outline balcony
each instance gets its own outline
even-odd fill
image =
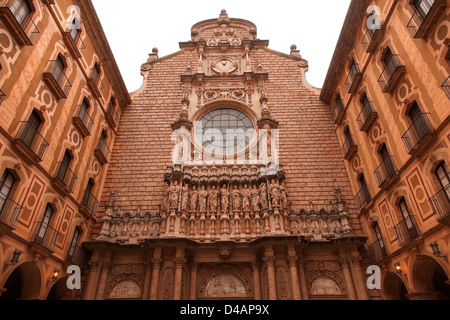
[[[53,179],[53,183],[60,189],[64,192],[69,194],[74,192],[74,189],[78,178],[77,177],[72,170],[68,168],[68,164],[63,162],[58,162],[57,165],[58,169],[56,174]]]
[[[388,155],[374,172],[375,177],[378,185],[381,188],[385,186],[389,182],[396,176],[397,176],[397,167],[395,166],[394,159],[392,155]]]
[[[449,100],[450,100],[450,77],[448,77],[442,85],[443,86],[441,86],[446,95]]]
[[[0,18],[3,23],[12,36],[19,45],[24,46],[32,46],[37,40],[40,34],[39,30],[29,14],[24,15],[22,11],[14,7],[16,0],[8,0],[3,2],[0,8]]]
[[[358,148],[354,140],[352,135],[348,135],[346,140],[341,148],[341,152],[345,160],[350,160],[353,155],[354,155]]]
[[[410,33],[414,38],[426,38],[431,28],[436,22],[440,15],[444,10],[447,5],[447,0],[435,0],[431,5],[429,0],[422,0],[414,12],[407,26]]]
[[[447,220],[449,220],[450,214],[450,184],[449,184],[432,197],[429,200],[430,203],[434,213],[436,220],[441,223]]]
[[[420,151],[423,146],[425,146],[435,131],[429,119],[428,114],[422,112],[413,122],[412,124],[402,137],[402,140],[408,153],[408,154],[412,155],[416,154]]]
[[[348,93],[353,93],[355,92],[362,77],[362,74],[359,68],[358,64],[354,64],[351,69],[347,77],[345,82],[345,86],[347,90]]]
[[[111,127],[115,128],[118,126],[119,120],[119,116],[115,110],[116,109],[112,106],[110,106],[106,114],[106,119],[110,125]]]
[[[402,245],[407,242],[411,240],[413,240],[417,238],[421,235],[420,231],[418,227],[414,216],[409,216],[405,218],[402,221],[394,227],[396,233],[398,238],[399,245]]]
[[[69,250],[68,255],[66,259],[66,261],[73,265],[80,266],[78,267],[83,268],[86,262],[86,258],[87,256],[86,251],[84,248],[77,246],[71,246]]]
[[[95,154],[102,165],[108,163],[110,159],[111,152],[104,140],[105,139],[100,138],[96,149],[94,151]]]
[[[14,146],[32,161],[38,162],[42,161],[49,146],[49,144],[33,125],[27,121],[21,121],[20,124],[19,129],[14,139]]]
[[[42,247],[51,251],[51,252],[55,252],[57,243],[61,234],[51,227],[49,226],[45,226],[39,221],[34,224],[32,234],[32,238],[30,242],[35,245]]]
[[[74,35],[70,32],[64,32],[63,34],[63,38],[66,44],[68,49],[75,57],[79,59],[82,57],[81,52],[81,50],[83,50],[86,48],[81,38],[81,34],[79,32],[75,35]]]
[[[392,94],[398,83],[404,74],[405,72],[405,67],[400,61],[397,55],[393,55],[390,60],[386,64],[386,65],[383,71],[378,80],[378,82],[383,93],[388,93]]]
[[[75,126],[83,137],[90,136],[94,123],[92,119],[88,113],[83,105],[79,105],[77,113],[73,118],[73,122]]]
[[[86,191],[86,190],[83,192],[84,196],[81,205],[80,209],[85,212],[88,213],[93,214],[91,215],[95,216],[99,205],[99,201],[89,192]]]
[[[0,91],[0,105],[1,105],[6,96],[6,95],[1,89]]]
[[[93,71],[87,81],[89,87],[96,97],[98,98],[102,97],[102,95],[104,88],[103,82],[101,80],[99,75],[98,74],[94,76],[95,73]]]
[[[332,113],[332,118],[335,124],[339,123],[343,116],[344,112],[344,107],[341,99],[339,99],[336,103],[336,105]]]
[[[388,253],[385,246],[385,242],[384,239],[380,239],[382,240],[378,240],[373,243],[368,247],[369,255],[369,259],[370,263],[374,264],[379,260],[384,257],[388,256]]]
[[[366,53],[370,53],[374,51],[377,46],[380,42],[383,37],[385,30],[384,26],[382,25],[380,29],[377,29],[373,30],[368,28],[362,41],[362,44],[366,52]]]
[[[377,113],[374,109],[371,101],[367,101],[364,105],[361,111],[356,120],[359,126],[360,130],[364,132],[368,132],[370,128],[377,118],[378,117]]]
[[[63,99],[67,98],[69,93],[72,86],[69,80],[64,72],[59,65],[56,60],[49,61],[49,66],[46,72],[43,74],[44,80],[49,88],[57,99]]]
[[[363,206],[365,204],[370,202],[371,200],[371,196],[369,191],[368,186],[365,186],[360,189],[360,190],[356,195],[354,199],[356,204],[357,210],[360,210]]]
[[[17,224],[20,214],[23,209],[24,208],[12,200],[7,198],[0,192],[0,234],[4,230],[14,230]]]

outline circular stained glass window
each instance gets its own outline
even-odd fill
[[[223,108],[214,110],[206,114],[197,122],[195,130],[196,139],[202,145],[204,149],[212,153],[221,154],[230,154],[242,151],[249,145],[255,134],[255,130],[252,121],[246,114],[234,109]]]

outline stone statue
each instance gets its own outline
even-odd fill
[[[196,212],[197,208],[198,193],[197,188],[195,185],[192,188],[190,196],[190,208],[191,212]]]
[[[263,209],[267,209],[268,206],[267,201],[267,187],[265,182],[262,182],[259,189],[260,193],[260,198],[261,208]]]
[[[212,185],[212,188],[209,193],[209,199],[210,209],[210,213],[213,214],[217,213],[218,201],[218,197],[219,191],[217,190],[215,185]]]
[[[204,185],[202,185],[201,189],[199,192],[199,209],[201,213],[207,212],[206,211],[207,199],[208,195],[208,191],[206,190]]]
[[[259,205],[260,201],[260,199],[259,190],[258,190],[256,185],[253,185],[253,187],[251,191],[251,203],[253,212],[256,213],[260,211]]]
[[[224,184],[220,190],[221,202],[222,213],[226,213],[228,212],[229,204],[229,194],[227,186]]]
[[[269,190],[271,197],[272,203],[271,201],[272,207],[273,208],[277,208],[279,207],[280,195],[280,190],[277,183],[276,183],[274,179],[272,179],[271,184]]]
[[[181,209],[182,211],[186,211],[188,209],[189,193],[189,186],[188,184],[184,184],[182,188],[182,192]]]
[[[162,210],[168,210],[169,208],[169,197],[170,191],[171,189],[169,184],[164,192],[162,204]]]
[[[169,202],[170,206],[169,209],[171,210],[175,210],[178,208],[178,204],[180,188],[178,184],[178,181],[174,181],[173,185],[170,187],[169,196]]]
[[[237,212],[240,211],[241,201],[241,195],[240,191],[237,186],[238,185],[234,185],[232,192],[233,204],[233,211]]]
[[[242,206],[243,210],[245,213],[250,212],[250,202],[251,194],[247,184],[245,184],[241,192],[242,198]]]

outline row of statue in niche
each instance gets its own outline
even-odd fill
[[[277,178],[257,183],[244,184],[240,185],[232,183],[223,183],[220,188],[215,184],[208,185],[202,184],[198,186],[185,181],[181,183],[177,180],[172,181],[167,187],[164,193],[164,200],[161,207],[162,211],[178,211],[204,214],[202,213],[215,214],[220,213],[224,214],[229,213],[244,213],[257,214],[270,209],[279,210],[283,210],[288,208],[287,192],[283,181],[279,182]]]

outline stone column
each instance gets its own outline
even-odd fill
[[[102,267],[100,278],[97,290],[96,298],[94,299],[98,300],[102,300],[104,299],[104,295],[106,283],[107,278],[111,268],[111,264],[108,262],[107,262],[103,264]]]
[[[369,300],[369,293],[368,295],[366,280],[362,271],[361,263],[361,259],[363,259],[359,256],[353,256],[351,259],[351,272],[355,286],[357,296],[358,300]]]
[[[259,261],[256,260],[251,263],[251,264],[253,272],[254,286],[254,300],[260,300],[262,299],[261,290],[260,271],[260,265]]]
[[[293,300],[301,300],[301,297],[299,279],[297,269],[297,265],[298,257],[293,255],[289,256],[288,255],[288,260],[291,278],[292,284]]]
[[[181,298],[181,294],[182,278],[183,268],[185,261],[184,257],[176,257],[174,261],[176,266],[175,273],[174,283],[173,300],[180,300]]]
[[[276,300],[277,298],[276,285],[275,266],[275,262],[276,258],[275,257],[272,249],[266,250],[264,261],[266,262],[268,277],[267,282],[268,280],[269,294],[269,300]]]
[[[149,298],[150,288],[151,270],[151,259],[147,259],[146,271],[145,275],[144,288],[143,296],[143,300],[148,300]]]
[[[349,263],[347,258],[340,257],[339,262],[340,266],[343,272],[348,299],[351,300],[356,300],[356,295],[351,275],[349,267]]]
[[[162,259],[159,257],[157,257],[152,260],[152,267],[153,267],[151,280],[150,289],[150,295],[149,299],[152,300],[157,300],[157,298],[159,282],[160,269],[162,265]]]
[[[91,260],[89,263],[89,273],[85,288],[84,300],[94,300],[96,293],[98,285],[99,279],[99,270],[100,264],[98,260]]]
[[[302,298],[304,300],[309,300],[308,287],[307,289],[306,275],[304,267],[304,262],[302,254],[299,258],[298,262],[299,276],[300,285]]]
[[[197,270],[198,266],[197,262],[192,262],[190,265],[191,272],[190,279],[190,289],[189,300],[196,300],[197,282]]]

